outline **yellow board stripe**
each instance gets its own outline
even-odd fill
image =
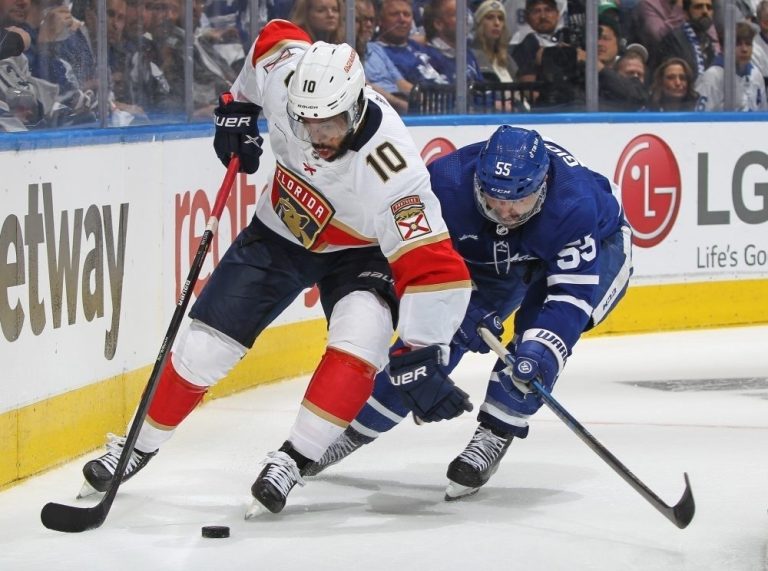
[[[106,432],[124,433],[152,369],[148,366],[19,409],[0,414],[0,488],[50,468],[103,445]],[[730,281],[631,287],[617,309],[590,335],[619,334],[768,323],[768,280]],[[261,384],[308,373],[314,369],[322,353],[327,337],[325,320],[318,319],[268,329],[228,377],[210,390],[207,398],[218,398]],[[510,322],[507,335],[512,335]]]

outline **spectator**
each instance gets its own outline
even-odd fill
[[[379,34],[376,41],[385,49],[386,53],[406,80],[412,84],[443,85],[449,84],[448,79],[435,68],[430,55],[422,45],[410,38],[413,21],[413,12],[410,0],[382,0],[378,21]]]
[[[698,99],[698,94],[694,88],[693,73],[689,65],[683,58],[672,58],[665,61],[656,69],[650,91],[648,111],[695,111]]]
[[[695,79],[713,63],[715,57],[720,51],[720,46],[718,40],[713,40],[709,33],[713,26],[713,0],[683,0],[683,8],[686,19],[684,23],[667,34],[661,42],[658,55],[663,61],[673,56],[685,59],[692,71]]]
[[[167,85],[163,85],[161,89],[149,91],[151,98],[145,109],[151,113],[181,113],[184,109],[184,30],[176,24],[180,10],[180,0],[147,0],[145,4],[144,19],[145,33],[143,37],[148,43],[142,46],[142,57],[158,66]]]
[[[735,110],[740,111],[760,111],[768,109],[766,102],[766,93],[765,82],[761,73],[752,65],[753,41],[756,32],[748,22],[737,22],[736,27],[736,59]],[[697,109],[705,111],[724,111],[724,71],[722,57],[719,57],[711,67],[698,77],[695,87],[699,94],[699,99]]]
[[[643,108],[647,100],[647,95],[644,85],[638,80],[619,74],[615,66],[624,50],[625,41],[622,37],[618,19],[613,18],[602,15],[599,20],[598,54],[597,69],[598,67],[599,102],[601,111],[635,111]],[[632,51],[647,60],[647,51],[638,44],[633,44]]]
[[[113,72],[113,89],[118,100],[139,106],[147,110],[154,110],[161,106],[161,102],[170,95],[171,88],[159,64],[159,50],[146,24],[149,19],[149,14],[144,0],[126,0],[126,15],[122,42],[114,46],[114,64],[110,64]]]
[[[457,43],[456,32],[457,15],[456,10],[456,0],[431,0],[425,11],[424,18],[424,24],[426,43],[425,49],[430,55],[434,66],[441,74],[445,75],[450,83],[456,83],[456,47]],[[468,82],[479,81],[481,77],[478,66],[472,51],[468,49],[466,58],[467,62],[466,76]]]
[[[634,11],[634,20],[635,30],[641,43],[649,49],[651,60],[655,62],[661,42],[665,36],[685,23],[686,17],[682,4],[682,0],[639,0]]]
[[[764,79],[768,79],[768,0],[762,0],[758,5],[756,9],[756,20],[759,30],[753,41],[753,50],[752,63],[758,70]]]
[[[584,63],[587,57],[582,45],[571,44],[575,37],[562,37],[563,32],[570,31],[564,28],[555,36],[557,21],[557,6],[554,0],[527,0],[526,4],[528,21],[533,31],[519,44],[513,48],[512,55],[519,68],[518,77],[520,81],[541,81],[545,83],[536,100],[536,107],[554,110],[569,111],[582,107],[585,99],[584,84]]]
[[[498,0],[485,0],[479,5],[474,14],[475,33],[471,48],[476,60],[481,74],[484,80],[492,82],[512,82],[517,74],[517,66],[507,50],[510,37],[506,22],[506,14],[503,4]]]
[[[526,36],[533,31],[527,20],[526,0],[504,0],[503,3],[505,7],[506,18],[506,22],[511,37],[510,44],[515,45],[523,41]],[[568,11],[567,7],[568,3],[567,0],[556,0],[558,15],[558,21],[556,25],[556,29],[560,29],[566,25]]]
[[[292,11],[289,20],[304,29],[310,36],[313,41],[323,41],[336,44],[345,42],[345,29],[340,0],[296,0]]]
[[[412,88],[412,84],[405,79],[386,53],[383,47],[372,40],[376,18],[373,0],[356,0],[356,50],[363,64],[367,82],[381,95],[402,115],[408,112],[408,95]]]
[[[647,69],[646,68],[648,56],[647,51],[643,52],[636,46],[643,47],[639,44],[633,44],[628,47],[626,51],[619,59],[614,66],[617,72],[624,77],[636,79],[645,87]]]

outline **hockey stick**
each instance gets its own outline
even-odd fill
[[[537,378],[529,383],[550,409],[590,448],[636,491],[648,501],[652,506],[680,529],[687,527],[695,514],[695,504],[687,473],[684,473],[685,489],[681,498],[673,507],[664,502],[626,467],[565,409],[542,385]],[[486,328],[480,326],[479,331],[483,339],[496,354],[509,366],[514,365],[514,358],[494,335]]]
[[[156,389],[170,350],[185,315],[191,293],[197,280],[211,243],[239,167],[239,158],[233,155],[218,193],[195,257],[183,287],[149,379],[143,393],[125,441],[112,481],[99,503],[91,507],[78,507],[49,502],[42,508],[41,519],[44,526],[53,530],[65,532],[80,532],[101,526],[108,514],[122,480],[127,465]]]

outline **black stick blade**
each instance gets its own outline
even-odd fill
[[[673,517],[670,518],[678,528],[683,529],[689,525],[693,518],[695,513],[695,503],[690,484],[688,474],[684,472],[684,477],[686,486],[683,495],[676,505],[672,509]]]
[[[106,518],[109,508],[105,506],[103,502],[91,507],[83,508],[49,502],[42,508],[41,515],[41,520],[44,526],[49,529],[62,532],[73,533],[81,532],[101,526]]]

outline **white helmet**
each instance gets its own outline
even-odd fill
[[[363,93],[365,78],[363,67],[356,51],[346,44],[330,44],[320,41],[311,45],[299,62],[295,71],[289,80],[287,109],[293,131],[300,139],[310,141],[307,131],[303,126],[304,119],[327,119],[345,113],[347,133],[352,132],[356,129],[363,117],[367,103]]]

